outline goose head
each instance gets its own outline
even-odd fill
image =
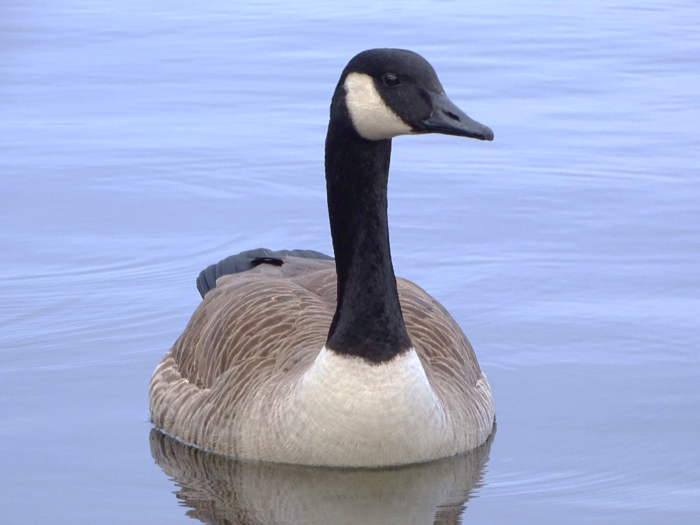
[[[334,95],[331,107],[331,122],[345,122],[362,139],[373,141],[386,140],[400,135],[413,134],[438,133],[493,141],[494,135],[491,129],[470,118],[448,98],[434,69],[429,62],[415,52],[398,49],[372,49],[360,53],[350,60],[342,74]]]

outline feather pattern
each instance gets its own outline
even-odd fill
[[[251,270],[221,277],[194,313],[186,329],[155,370],[149,391],[153,423],[169,434],[198,447],[222,454],[288,463],[357,466],[371,466],[420,462],[452,455],[474,448],[488,439],[495,415],[489,385],[464,334],[447,311],[421,288],[407,280],[397,279],[399,296],[405,324],[441,414],[436,423],[428,425],[422,419],[415,424],[434,428],[381,429],[381,421],[372,424],[368,413],[356,433],[344,436],[342,444],[333,439],[324,439],[323,430],[313,434],[314,420],[300,424],[311,412],[294,401],[301,383],[321,353],[336,306],[336,275],[333,261],[285,257],[282,267],[263,264]],[[372,364],[356,357],[346,357],[367,366],[367,377],[388,364]],[[370,383],[365,386],[370,389],[378,387]],[[381,388],[375,394],[381,397]]]

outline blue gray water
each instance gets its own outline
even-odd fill
[[[154,463],[149,442],[147,387],[152,370],[182,330],[199,299],[193,280],[201,269],[227,255],[254,247],[331,249],[326,212],[322,159],[330,96],[345,62],[358,51],[373,47],[403,47],[418,51],[433,63],[449,95],[464,111],[496,131],[493,144],[441,136],[396,138],[389,193],[392,246],[396,273],[416,281],[441,301],[465,329],[493,386],[499,429],[463,516],[465,523],[698,523],[700,516],[700,172],[700,6],[695,0],[595,0],[576,4],[546,0],[523,3],[499,0],[483,5],[453,1],[354,2],[354,6],[272,0],[249,6],[220,1],[160,1],[35,0],[3,2],[0,14],[0,513],[6,523],[193,523],[173,494],[179,487]]]

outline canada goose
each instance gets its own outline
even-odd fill
[[[150,409],[153,423],[164,432],[199,448],[236,457],[283,463],[334,466],[371,467],[416,463],[458,454],[483,444],[493,429],[494,409],[490,386],[465,335],[443,306],[415,284],[394,276],[388,236],[387,189],[392,137],[407,134],[440,133],[492,141],[493,131],[469,118],[448,99],[432,66],[417,53],[395,49],[373,49],[358,54],[346,65],[332,98],[325,156],[328,205],[335,261],[287,255],[253,260],[251,270],[221,276],[196,310],[184,332],[156,368],[150,386]]]

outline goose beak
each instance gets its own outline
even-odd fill
[[[461,110],[444,94],[430,93],[433,111],[430,117],[422,121],[420,129],[414,130],[419,133],[437,133],[467,137],[490,141],[494,139],[494,133],[490,128],[470,118]]]

